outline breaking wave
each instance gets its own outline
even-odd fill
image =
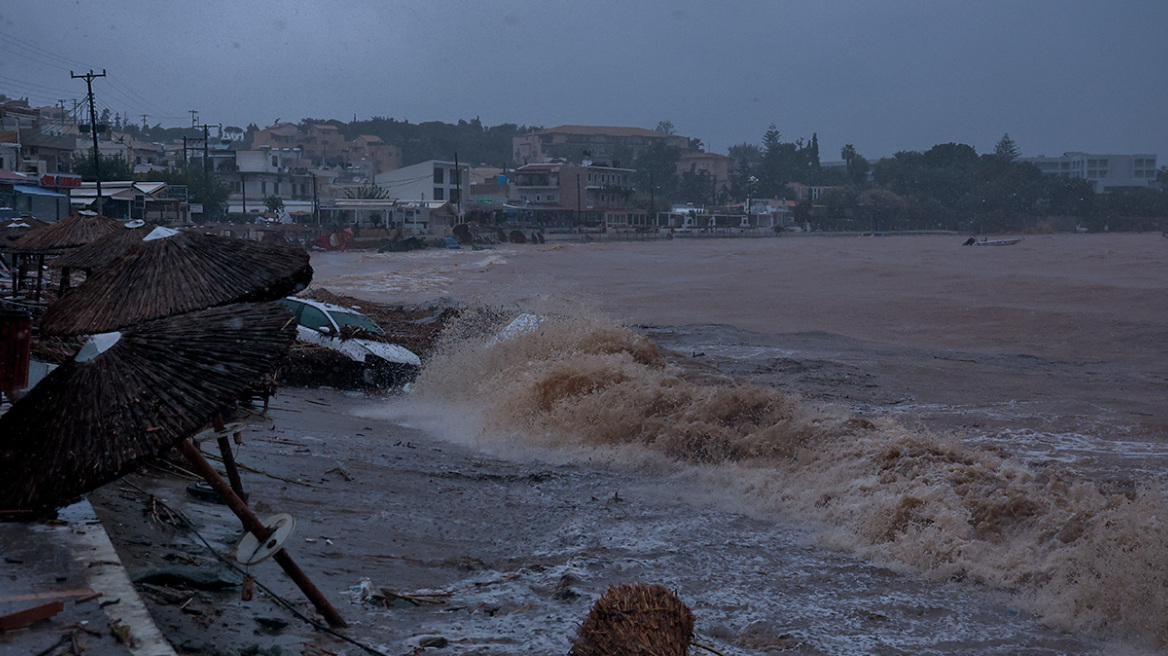
[[[694,466],[693,473],[756,505],[824,525],[823,540],[876,561],[933,577],[990,585],[1015,594],[1020,604],[1042,614],[1050,624],[1069,630],[1094,631],[1168,644],[1168,530],[1168,501],[1159,489],[1116,488],[1079,477],[1056,464],[1031,468],[990,451],[961,445],[954,439],[885,420],[855,418],[839,408],[814,406],[773,389],[742,384],[668,360],[649,339],[624,327],[595,317],[551,316],[507,332],[507,339],[491,339],[502,323],[499,316],[479,315],[437,351],[415,386],[419,400],[457,406],[474,413],[478,434],[530,445],[560,448],[639,449]]]

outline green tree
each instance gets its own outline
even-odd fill
[[[362,185],[354,189],[346,189],[346,196],[351,199],[384,199],[389,198],[389,191],[378,185]]]
[[[894,229],[897,220],[907,208],[907,204],[905,200],[896,194],[884,189],[869,189],[858,195],[857,204],[860,215],[868,220],[873,231]]]
[[[715,197],[714,180],[708,171],[697,171],[691,170],[683,172],[680,178],[679,185],[680,201],[687,203],[700,204],[715,203]]]
[[[679,148],[664,145],[660,140],[650,145],[641,156],[634,161],[634,185],[637,190],[646,193],[652,193],[655,203],[659,204],[663,201],[670,202],[678,199],[679,177],[677,173],[677,163],[681,154]]]
[[[1093,184],[1088,179],[1057,176],[1043,176],[1043,191],[1044,201],[1041,208],[1047,215],[1086,217],[1094,211],[1095,205],[1095,193]]]
[[[750,186],[750,179],[758,177],[762,163],[762,151],[756,144],[743,143],[728,147],[728,154],[731,158],[733,166],[730,176],[730,194],[733,199],[740,201],[744,200],[751,193]]]
[[[266,208],[269,212],[276,213],[284,207],[284,203],[282,199],[275,195],[270,195],[263,199]]]
[[[154,171],[136,176],[139,181],[150,182],[164,182],[170,185],[182,185],[187,187],[189,202],[203,205],[203,216],[205,220],[217,221],[226,218],[230,189],[218,176],[205,176],[201,167],[192,167],[188,170],[170,168],[164,171]]]
[[[133,168],[125,158],[120,155],[98,155],[98,165],[101,181],[129,180],[134,178]],[[74,173],[82,176],[83,180],[94,181],[98,179],[94,168],[93,148],[83,153],[74,153],[70,165]]]
[[[1008,133],[1004,133],[1000,140],[996,144],[994,150],[994,155],[1007,161],[1013,161],[1019,158],[1021,154],[1014,141],[1009,137]]]
[[[850,143],[841,148],[841,157],[845,162],[845,167],[846,175],[851,184],[857,186],[862,186],[867,182],[868,176],[871,169],[869,161],[858,153],[853,144]]]

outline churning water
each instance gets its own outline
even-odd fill
[[[547,318],[533,327],[496,340],[499,320],[464,326],[426,366],[415,393],[415,407],[459,408],[461,426],[443,428],[519,458],[558,459],[631,476],[670,504],[669,522],[644,520],[636,536],[644,555],[629,574],[645,574],[654,559],[672,565],[667,584],[700,591],[709,634],[748,652],[785,648],[798,653],[1107,653],[1168,644],[1168,504],[1163,487],[1167,446],[1159,403],[1165,390],[1163,293],[1168,273],[1151,237],[1032,237],[1022,249],[972,254],[937,238],[756,240],[667,244],[605,244],[498,253],[488,262],[417,260],[419,280],[447,280],[429,292],[484,299],[505,318],[527,309]],[[382,301],[387,279],[408,276],[408,262],[366,257],[339,277],[317,277],[329,289]],[[557,299],[586,295],[609,315],[644,324],[634,329]],[[581,519],[580,532],[630,531]],[[514,262],[525,275],[502,271]]]

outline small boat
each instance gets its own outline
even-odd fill
[[[1006,246],[1016,244],[1023,240],[1021,238],[1014,238],[988,239],[984,237],[979,240],[975,237],[972,236],[963,243],[963,245],[970,246]]]

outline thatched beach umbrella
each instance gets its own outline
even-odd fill
[[[123,223],[121,229],[112,231],[84,245],[69,251],[49,262],[50,265],[61,270],[59,296],[63,296],[71,285],[71,272],[75,269],[81,269],[88,276],[107,267],[134,246],[140,243],[155,228],[140,220]]]
[[[14,217],[0,221],[0,250],[9,250],[13,242],[34,230],[40,228],[47,227],[49,223],[30,217]]]
[[[139,244],[47,309],[41,323],[42,333],[59,335],[92,334],[115,330],[144,321],[236,302],[276,300],[302,289],[312,280],[308,253],[300,247],[259,243],[252,241],[188,232],[176,232],[157,229]],[[159,231],[165,231],[165,236],[153,238]]]
[[[0,511],[35,512],[50,510],[135,469],[144,460],[169,450],[248,394],[286,352],[297,335],[289,311],[280,304],[268,303],[230,305],[146,323],[123,332],[95,336],[77,358],[58,367],[0,418]],[[90,345],[104,343],[107,349],[94,355]]]
[[[688,607],[673,593],[661,585],[636,583],[612,586],[593,606],[580,627],[569,656],[686,656],[693,637],[694,616]]]
[[[51,262],[51,266],[81,270],[91,274],[105,268],[119,257],[126,253],[129,249],[138,244],[155,228],[141,221],[133,221],[122,224],[121,229],[109,232],[84,245],[65,253]]]
[[[42,283],[42,270],[47,256],[59,254],[69,249],[76,248],[92,241],[105,234],[121,228],[122,222],[90,212],[85,212],[74,215],[55,223],[29,231],[6,247],[7,251],[22,258],[23,264],[18,269],[18,278],[14,287],[14,292],[21,287],[23,274],[30,260],[35,260],[37,275],[36,299],[40,299]]]
[[[13,242],[9,248],[12,252],[32,254],[43,254],[56,253],[86,244],[105,234],[121,228],[123,222],[93,213],[72,215],[60,221],[32,231]]]

